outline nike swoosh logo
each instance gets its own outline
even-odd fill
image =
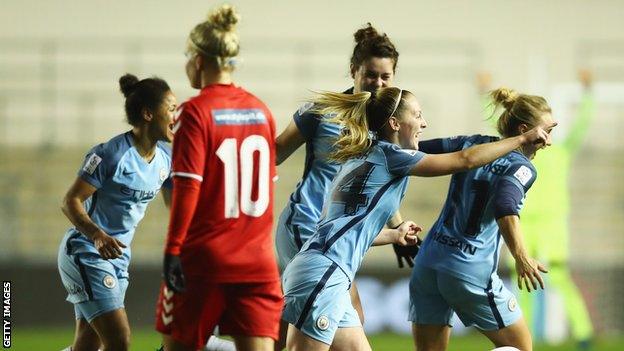
[[[123,170],[122,173],[124,176],[127,176],[134,173],[136,172],[126,171],[128,170]]]

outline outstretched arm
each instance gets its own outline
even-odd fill
[[[283,162],[294,152],[302,145],[305,143],[305,139],[299,130],[295,122],[291,121],[284,131],[276,138],[276,164],[279,165]]]
[[[514,137],[506,138],[496,142],[477,145],[456,152],[441,154],[427,155],[411,169],[410,175],[428,177],[445,175],[464,171],[482,166],[489,163],[526,144],[535,143],[545,143],[549,138],[548,131],[557,125],[555,123],[544,127],[538,126],[525,133]]]
[[[576,117],[572,124],[569,132],[565,139],[563,144],[566,150],[573,154],[579,149],[589,129],[591,123],[595,115],[596,106],[594,97],[591,91],[591,76],[589,72],[585,71],[581,71],[581,80],[583,84],[583,94],[576,115]]]

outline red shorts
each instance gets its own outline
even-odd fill
[[[177,295],[167,289],[164,282],[161,286],[160,294],[157,305],[156,330],[161,333],[169,335],[175,340],[189,347],[202,348],[218,324],[220,334],[266,337],[278,340],[279,324],[283,307],[283,297],[279,281],[264,283],[215,283],[204,280],[186,278],[186,291]]]

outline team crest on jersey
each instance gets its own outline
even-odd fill
[[[516,310],[517,306],[517,302],[516,298],[512,296],[508,301],[507,306],[510,311],[513,312]]]
[[[113,289],[116,285],[116,279],[110,275],[106,275],[103,279],[103,284],[106,288],[111,289]]]
[[[523,165],[514,173],[514,177],[519,180],[522,185],[526,185],[532,177],[533,175],[531,170],[527,167]]]
[[[316,325],[320,330],[324,331],[328,329],[330,324],[328,317],[324,315],[320,315],[316,321]]]
[[[164,168],[163,167],[160,171],[159,178],[160,176],[160,181],[163,182],[167,179],[168,175],[169,175],[166,169]]]
[[[86,161],[83,170],[85,172],[92,175],[93,173],[101,162],[102,160],[103,159],[96,154],[94,152]]]

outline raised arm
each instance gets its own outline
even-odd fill
[[[591,123],[595,115],[595,99],[591,91],[591,78],[589,76],[583,80],[584,90],[576,115],[576,117],[571,126],[569,132],[563,142],[564,147],[572,154],[576,152],[582,144],[583,141],[589,129]]]
[[[78,231],[93,241],[95,247],[103,259],[113,259],[122,256],[122,248],[126,247],[122,242],[110,236],[94,223],[84,208],[83,203],[97,191],[95,187],[82,179],[78,177],[68,191],[65,196],[61,207],[62,211]]]
[[[555,122],[544,128],[540,126],[534,128],[527,132],[517,136],[503,139],[495,142],[477,145],[455,152],[443,154],[428,154],[410,170],[410,175],[428,177],[446,175],[468,170],[482,166],[489,163],[526,144],[535,143],[545,143],[550,139],[547,130],[552,129],[557,124]]]

